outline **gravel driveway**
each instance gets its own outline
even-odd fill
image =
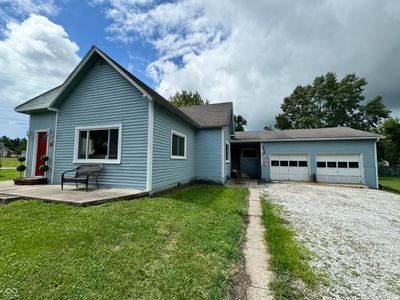
[[[309,298],[329,298],[396,299],[400,299],[400,196],[383,191],[353,188],[299,184],[283,184],[277,183],[267,185],[263,188],[273,202],[280,204],[285,210],[285,217],[296,229],[296,237],[312,252],[316,254],[311,263],[316,270],[325,272],[330,280],[330,287],[319,290],[318,295],[313,295]]]

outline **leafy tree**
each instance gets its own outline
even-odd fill
[[[385,105],[381,96],[377,96],[365,104],[364,103],[363,91],[368,82],[364,78],[360,78],[354,74],[347,74],[339,82],[335,73],[328,73],[325,75],[319,76],[314,79],[313,83],[305,86],[297,86],[289,97],[285,97],[281,106],[282,112],[275,117],[276,123],[275,127],[279,129],[294,129],[309,128],[332,127],[342,126],[365,130],[371,130],[381,124],[383,120],[389,117],[390,111]]]
[[[379,133],[385,137],[378,141],[377,148],[378,146],[378,160],[387,160],[391,165],[395,165],[400,164],[400,120],[397,118],[387,118],[378,129]]]
[[[243,116],[239,115],[234,115],[235,132],[236,131],[244,131],[244,126],[248,125],[247,124],[247,121]]]
[[[15,148],[15,150],[17,154],[21,154],[21,152],[26,150],[27,148],[27,139],[25,138],[21,138],[23,139],[20,139],[18,144]]]
[[[176,92],[174,96],[170,97],[170,102],[175,105],[178,106],[185,106],[200,105],[209,104],[209,102],[207,99],[203,99],[197,91],[191,91],[181,90],[180,92]]]
[[[27,141],[26,138],[21,138],[23,139],[18,138],[12,139],[4,135],[5,136],[0,137],[0,142],[3,142],[6,147],[13,151],[16,151],[18,155],[19,153],[20,155],[21,151],[26,150],[27,145]]]
[[[266,131],[273,131],[273,129],[274,131],[273,126],[269,125],[267,126],[265,126],[264,129]]]

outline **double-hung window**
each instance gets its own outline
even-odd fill
[[[182,134],[175,131],[171,131],[171,159],[186,159],[186,136]]]
[[[85,162],[117,163],[120,163],[121,157],[121,125],[112,125],[106,126],[82,127],[77,127],[75,137],[75,147],[74,162],[78,163]]]
[[[230,162],[230,144],[229,142],[225,142],[225,162],[228,163]]]

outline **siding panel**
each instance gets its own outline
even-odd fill
[[[223,182],[222,169],[221,163],[223,158],[222,156],[224,152],[222,150],[223,148],[221,134],[221,127],[216,129],[202,129],[197,131],[196,143],[195,162],[195,167],[196,171],[195,176],[197,180],[204,180],[217,182],[221,183]]]
[[[152,190],[157,191],[175,186],[179,183],[184,183],[193,180],[195,176],[195,142],[196,132],[194,127],[170,113],[166,111],[158,105],[154,103],[154,122],[153,145],[153,160],[152,183]],[[171,129],[185,135],[186,135],[186,159],[171,159]]]
[[[377,188],[376,183],[375,152],[375,141],[369,140],[343,140],[341,141],[313,141],[279,142],[267,142],[263,143],[266,151],[268,155],[275,154],[310,154],[310,165],[311,175],[316,173],[316,154],[362,154],[364,175],[364,181],[366,185],[372,188]],[[270,166],[266,167],[262,167],[262,178],[268,180],[270,175]]]
[[[137,88],[136,88],[106,62],[101,64],[97,61],[62,103],[59,109],[57,141],[56,145],[55,172],[54,182],[59,183],[62,172],[78,165],[72,163],[74,150],[75,127],[80,126],[108,125],[122,123],[121,164],[103,164],[103,174],[98,178],[101,186],[125,187],[142,189],[146,189],[148,110],[148,101]]]

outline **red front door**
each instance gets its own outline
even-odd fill
[[[39,167],[44,163],[40,159],[41,156],[46,155],[47,149],[47,132],[39,132],[36,137],[37,139],[37,148],[36,159],[35,176],[43,176],[43,172],[39,170]]]

